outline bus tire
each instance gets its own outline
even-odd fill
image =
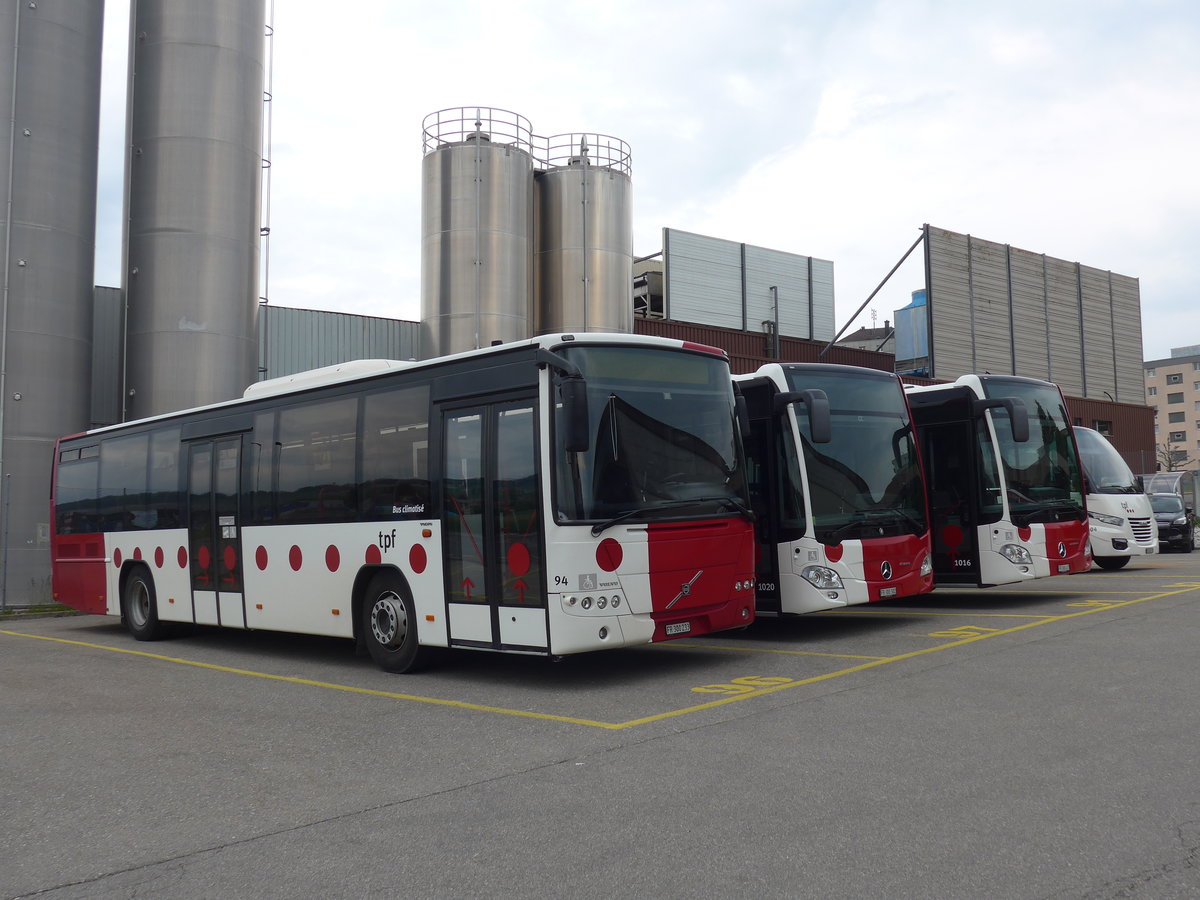
[[[1108,570],[1117,570],[1123,568],[1128,562],[1130,557],[1123,556],[1121,557],[1094,557],[1094,560],[1101,569]]]
[[[362,634],[368,650],[374,662],[387,672],[402,673],[414,671],[427,661],[428,650],[419,646],[415,607],[407,586],[399,575],[393,572],[384,571],[375,575],[369,582],[362,607]]]
[[[166,628],[158,619],[156,593],[152,577],[145,568],[139,566],[130,571],[125,580],[122,589],[121,604],[122,618],[127,629],[137,641],[151,641],[160,639],[165,636]]]

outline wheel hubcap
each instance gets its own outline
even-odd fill
[[[371,626],[374,637],[385,648],[394,649],[403,644],[407,633],[407,620],[403,602],[394,592],[388,592],[376,599],[371,612]]]
[[[150,605],[148,592],[144,584],[139,582],[134,585],[131,597],[130,614],[136,626],[143,626],[148,620]]]

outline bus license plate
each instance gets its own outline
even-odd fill
[[[888,587],[886,588],[881,588],[879,592],[880,598],[888,598],[896,596],[897,592],[897,587]]]
[[[1058,574],[1065,574],[1070,572],[1070,564],[1058,564]]]
[[[691,630],[691,624],[689,620],[684,622],[672,623],[666,624],[664,632],[668,635],[675,635],[689,633]]]

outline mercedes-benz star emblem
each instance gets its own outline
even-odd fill
[[[889,561],[884,561],[881,565],[880,570],[883,580],[889,580],[892,576],[892,567]]]
[[[1060,541],[1057,548],[1060,558],[1065,558],[1067,551],[1065,543],[1066,542]]]

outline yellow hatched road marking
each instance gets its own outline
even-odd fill
[[[826,681],[986,640],[1096,613],[1200,590],[1200,583],[1179,584],[1177,589],[1025,623],[1008,628],[975,634],[942,644],[889,657],[874,658],[860,664],[820,675],[764,687],[703,703],[620,722],[609,722],[464,702],[370,689],[205,663],[157,654],[85,642],[5,630],[0,630],[0,634],[91,648],[215,671],[355,694],[410,701],[454,708],[613,730],[622,730],[675,718]]]

